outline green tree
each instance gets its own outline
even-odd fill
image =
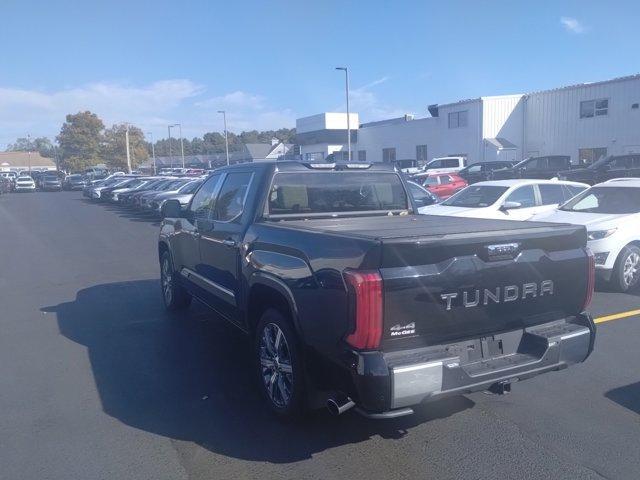
[[[126,136],[127,124],[116,124],[104,131],[104,139],[102,151],[102,157],[110,169],[126,171],[127,167],[126,148]],[[134,169],[149,158],[148,147],[141,129],[134,126],[129,126],[129,145],[131,165]]]
[[[46,137],[39,137],[32,139],[24,137],[19,137],[14,144],[9,144],[6,151],[37,151],[44,157],[53,157],[55,153],[54,146],[50,139]]]
[[[86,111],[67,115],[65,121],[57,138],[60,148],[60,159],[62,168],[71,171],[77,171],[90,166],[95,165],[101,162],[101,153],[104,125],[101,119],[93,113]]]

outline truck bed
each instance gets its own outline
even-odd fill
[[[539,222],[523,222],[519,221],[421,215],[411,215],[403,216],[395,215],[393,216],[378,216],[300,220],[290,220],[279,222],[281,226],[325,233],[341,234],[360,237],[375,240],[388,240],[414,238],[473,235],[499,232],[500,236],[507,236],[512,233],[529,233],[544,234],[561,231],[565,234],[576,231],[582,228],[566,224],[554,224]]]
[[[370,242],[372,251],[378,252],[377,266],[384,283],[384,320],[383,349],[413,348],[529,327],[578,314],[585,297],[588,267],[585,251],[586,233],[584,227],[573,225],[421,215],[344,218],[283,221],[279,226],[328,236],[324,243],[330,243],[333,235]],[[495,250],[504,247],[514,250],[505,255],[494,255]]]

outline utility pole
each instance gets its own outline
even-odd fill
[[[347,122],[347,133],[348,155],[348,161],[351,162],[351,149],[350,120],[349,97],[349,80],[348,67],[336,67],[336,70],[341,70],[345,72],[345,86],[346,100]]]
[[[127,168],[129,174],[131,174],[132,170],[131,165],[130,150],[129,145],[129,124],[126,124],[125,136],[126,148]]]
[[[225,140],[226,160],[227,166],[230,164],[229,159],[228,139],[228,135],[226,117],[226,111],[222,110],[217,112],[223,114],[224,128],[225,136]]]
[[[155,176],[157,173],[157,169],[155,153],[155,148],[153,138],[153,134],[152,132],[148,132],[146,133],[150,136],[150,140],[152,151],[153,170]]]

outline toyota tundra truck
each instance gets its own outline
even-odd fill
[[[441,398],[478,391],[509,392],[513,383],[582,362],[593,352],[596,325],[587,311],[594,289],[594,263],[584,226],[420,215],[400,172],[386,165],[277,162],[258,162],[221,168],[212,173],[195,194],[186,211],[176,200],[167,200],[158,243],[162,296],[168,310],[186,309],[194,297],[251,337],[257,382],[267,405],[280,417],[296,417],[306,409],[325,405],[335,415],[353,408],[368,418],[390,418],[411,414],[416,406]]]

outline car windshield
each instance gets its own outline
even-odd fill
[[[611,157],[603,157],[590,165],[586,168],[592,169],[596,169],[611,162]]]
[[[560,210],[567,211],[589,213],[616,214],[628,214],[640,212],[640,187],[596,187],[586,190],[572,199],[561,207]]]
[[[82,178],[82,176],[78,174],[74,174],[67,176],[67,179],[70,180],[81,180]]]
[[[432,185],[436,185],[438,182],[438,177],[436,176],[428,176],[422,180],[422,184],[425,186]]]
[[[163,190],[168,191],[176,190],[185,183],[184,182],[183,180],[175,180],[167,183],[163,188]]]
[[[471,185],[441,203],[441,205],[450,206],[476,208],[480,208],[487,207],[495,203],[508,189],[508,187],[491,185]]]
[[[505,187],[494,185],[471,185],[460,192],[450,197],[441,204],[450,207],[457,207],[480,208],[487,207],[496,203],[501,196],[509,189]]]
[[[280,173],[275,176],[269,197],[269,215],[290,215],[358,212],[399,211],[408,210],[408,200],[402,183],[398,174],[394,173],[352,172],[336,172]]]
[[[184,194],[189,194],[195,192],[195,191],[202,183],[202,181],[194,181],[188,183],[182,187],[180,188],[179,193]]]

